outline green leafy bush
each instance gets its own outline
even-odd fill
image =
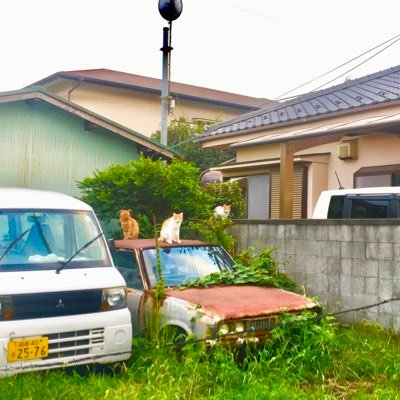
[[[213,200],[213,208],[220,205],[227,204],[231,206],[230,218],[242,218],[245,208],[245,203],[243,194],[242,189],[237,181],[225,181],[218,183],[211,183],[204,185],[203,189]]]
[[[221,193],[225,193],[223,197],[215,197],[214,192],[218,192],[216,188],[208,191],[208,186],[202,187],[200,183],[200,172],[193,164],[175,158],[169,165],[160,160],[154,161],[147,157],[141,156],[140,159],[132,161],[122,165],[116,164],[102,171],[96,170],[93,177],[88,177],[77,183],[82,193],[81,199],[91,205],[103,223],[118,219],[120,209],[131,209],[131,215],[140,223],[140,237],[154,237],[154,231],[153,216],[156,216],[158,228],[164,220],[171,216],[173,212],[183,212],[184,220],[181,230],[181,236],[185,237],[189,221],[193,220],[200,221],[203,226],[213,213],[213,209],[222,200],[228,204],[233,204],[236,213],[241,212],[242,203],[241,193],[234,183],[221,183]]]
[[[266,249],[257,254],[253,252],[253,247],[238,255],[236,264],[233,270],[229,271],[222,271],[218,273],[211,274],[201,278],[186,283],[182,287],[202,286],[207,287],[213,285],[251,284],[260,286],[275,287],[292,291],[296,290],[296,285],[294,281],[290,279],[287,275],[279,271],[277,262],[272,256],[272,249]]]
[[[90,204],[94,209],[101,220],[105,222],[118,218],[120,209],[130,209],[133,217],[138,220],[141,230],[141,237],[154,237],[153,226],[150,222],[154,214],[159,224],[166,218],[170,217],[173,212],[183,212],[185,218],[192,216],[199,218],[205,218],[209,215],[212,204],[212,200],[209,195],[202,190],[199,181],[200,174],[198,169],[190,163],[175,159],[168,165],[160,160],[154,161],[147,157],[142,156],[140,159],[129,162],[123,165],[116,164],[102,171],[96,170],[93,177],[88,177],[77,183],[82,192],[82,200]]]
[[[229,217],[225,219],[216,219],[212,217],[202,220],[196,220],[190,221],[188,225],[190,230],[194,232],[199,235],[201,239],[210,243],[218,244],[225,248],[230,254],[234,254],[235,250],[235,238],[229,233],[229,229],[233,226],[233,221]]]

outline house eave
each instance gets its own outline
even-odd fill
[[[35,100],[44,101],[79,117],[95,125],[100,126],[129,140],[138,144],[138,145],[148,149],[155,153],[167,158],[172,158],[177,154],[164,146],[158,144],[146,138],[145,136],[130,130],[114,122],[93,113],[64,99],[47,92],[45,89],[38,87],[32,87],[18,91],[4,92],[0,94],[0,104],[19,101]]]
[[[161,80],[160,83],[160,88],[149,87],[119,82],[109,81],[97,78],[82,76],[77,76],[69,74],[65,72],[58,72],[33,84],[34,85],[43,85],[58,79],[62,79],[80,82],[85,82],[105,86],[119,88],[161,96]],[[200,102],[210,104],[214,104],[220,106],[244,110],[248,112],[260,109],[261,107],[254,106],[242,103],[225,101],[187,94],[174,90],[172,86],[170,89],[170,95],[175,96],[180,99],[184,99],[190,101]],[[266,100],[268,102],[273,102],[272,100]]]
[[[400,100],[396,100],[388,102],[357,107],[347,110],[338,111],[300,119],[292,120],[285,122],[273,123],[253,128],[224,132],[218,133],[218,131],[213,131],[217,133],[211,133],[200,137],[196,140],[201,143],[204,142],[210,142],[214,140],[227,139],[249,134],[260,132],[267,132],[276,129],[285,128],[293,126],[301,126],[308,123],[323,121],[327,121],[337,117],[355,115],[359,114],[360,112],[364,113],[381,109],[385,109],[398,106],[400,105]],[[245,144],[233,144],[232,147],[245,147]],[[224,129],[223,127],[218,129]]]
[[[254,139],[252,139],[231,145],[230,147],[234,149],[241,148],[252,147],[260,145],[281,143],[292,142],[302,140],[341,134],[344,136],[360,136],[373,133],[378,131],[392,128],[400,124],[400,112],[396,112],[388,115],[371,117],[339,123],[329,125],[329,124],[315,128],[303,129],[281,133],[274,135],[267,135]]]

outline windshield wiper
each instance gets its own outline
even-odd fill
[[[26,233],[30,231],[30,228],[20,234],[14,241],[10,243],[10,244],[5,251],[1,256],[0,258],[0,262],[9,251],[24,237]]]
[[[102,231],[101,233],[92,239],[90,240],[85,244],[76,252],[65,262],[62,262],[62,264],[56,271],[57,274],[67,266],[79,253],[88,247],[100,237],[104,234],[103,233]]]

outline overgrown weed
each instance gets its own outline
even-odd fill
[[[240,399],[367,399],[398,399],[400,350],[400,338],[392,332],[370,324],[359,324],[352,327],[341,327],[330,317],[322,317],[318,324],[313,315],[298,321],[288,316],[284,324],[278,327],[265,346],[248,348],[242,362],[237,362],[234,351],[218,345],[210,349],[193,342],[180,352],[171,351],[171,347],[162,347],[144,339],[135,342],[135,350],[125,369],[114,375],[99,373],[90,373],[86,375],[68,374],[61,371],[22,374],[14,377],[0,379],[1,400],[20,399],[24,400],[67,399],[141,399]]]
[[[271,338],[267,340],[262,352],[263,357],[262,360],[270,369],[277,370],[284,374],[295,375],[302,379],[316,379],[323,378],[326,372],[331,368],[333,361],[333,357],[338,348],[337,333],[337,324],[332,316],[328,315],[321,317],[317,312],[311,311],[305,311],[301,314],[297,315],[292,315],[288,314],[283,316],[281,322],[271,333]]]

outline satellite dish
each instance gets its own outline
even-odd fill
[[[223,179],[221,171],[216,171],[218,170],[214,171],[208,171],[204,173],[203,174],[200,179],[201,184],[204,185],[211,183],[219,183],[223,181]]]
[[[183,0],[159,0],[158,6],[161,16],[166,20],[170,22],[177,19],[181,14],[183,6],[182,1]]]

